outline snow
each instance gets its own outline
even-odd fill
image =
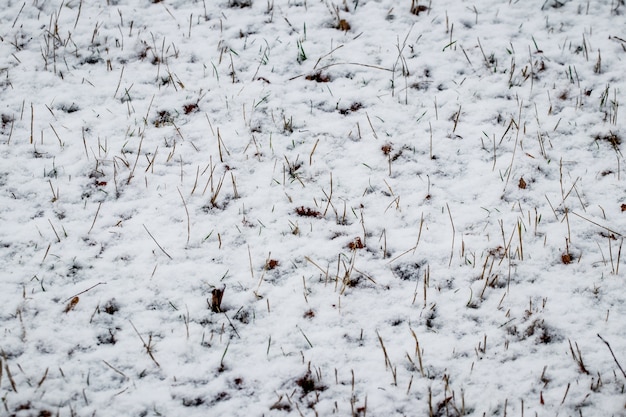
[[[410,1],[227,0],[207,1],[108,0],[104,2],[39,0],[7,3],[0,12],[0,154],[1,374],[1,414],[21,416],[292,415],[414,416],[551,415],[616,416],[625,415],[626,313],[622,243],[626,228],[622,145],[625,127],[620,101],[626,88],[623,70],[626,48],[623,1],[459,1],[418,2],[419,14],[411,13]],[[351,26],[347,31],[338,29],[340,18]]]

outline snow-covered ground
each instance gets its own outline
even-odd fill
[[[0,266],[0,414],[22,416],[330,416],[553,416],[626,416],[626,316],[625,267],[621,252],[626,226],[625,116],[626,8],[623,0],[436,1],[382,0],[6,0],[0,12]]]

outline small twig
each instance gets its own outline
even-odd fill
[[[6,353],[2,349],[1,354],[4,359],[4,364],[8,379],[14,392],[17,393],[16,385],[9,368],[8,361]]]
[[[51,219],[48,219],[49,223],[50,224],[53,231],[56,236],[58,242],[61,242],[61,240],[58,234],[51,221],[49,220]]]
[[[326,54],[320,57],[313,68],[315,70],[320,62],[320,61],[333,53],[344,46],[343,43]],[[619,39],[618,37],[617,39]]]
[[[313,148],[310,154],[309,161],[309,165],[313,165],[312,164],[313,155],[316,149],[319,142],[319,138],[318,138],[315,143]]]
[[[303,331],[298,325],[297,327],[298,329],[301,333],[307,342],[310,347],[313,348],[313,346],[312,344],[306,335]]]
[[[67,302],[73,299],[73,298],[85,293],[96,287],[100,285],[106,284],[106,282],[100,282],[78,293],[71,296],[63,301],[63,303]]]
[[[103,360],[104,363],[110,368],[114,371],[122,376],[126,381],[128,378],[125,374],[108,363],[107,361]]]
[[[12,28],[14,28],[16,24],[16,23],[20,16],[26,4],[26,2],[24,2],[24,3],[20,9],[13,23]]]
[[[608,231],[612,233],[621,237],[624,235],[611,229],[602,225],[587,218],[572,211],[569,211],[569,213],[573,214],[591,223]]]
[[[183,203],[187,218],[187,245],[189,244],[190,236],[190,218],[188,209],[186,203],[182,194],[179,188],[177,187],[179,194]]]
[[[607,346],[615,362],[625,378],[626,378],[626,373],[619,363],[609,343],[598,334],[597,335]]]
[[[478,44],[483,57],[486,65],[489,70],[491,67],[491,65],[483,49],[479,38],[477,38]]]
[[[143,226],[146,231],[153,240],[155,243],[164,254],[171,260],[173,260],[172,256],[169,255],[157,241],[144,224]]]
[[[122,66],[122,67],[119,80],[115,91],[114,94],[113,98],[115,98],[117,94],[121,84],[122,79],[124,72],[124,66]],[[32,144],[32,141],[31,142]]]
[[[562,400],[561,402],[561,406],[564,403],[570,388],[570,383],[568,383]]]
[[[227,352],[230,345],[230,339],[222,355],[220,362],[220,368],[222,368],[224,367],[224,363],[223,362]]]
[[[37,388],[41,387],[41,386],[44,382],[46,379],[48,374],[49,368],[46,368],[46,369],[43,376],[42,377],[39,381],[37,385]]]
[[[78,9],[77,16],[75,22],[74,27],[73,29],[75,30],[80,16],[83,2],[83,0],[80,0],[80,1]]]
[[[324,211],[323,216],[325,217],[329,207],[331,205],[331,201],[333,193],[333,183],[332,170],[330,173],[330,193],[327,197],[328,202],[325,210]]]
[[[578,365],[580,371],[588,375],[591,373],[586,369],[586,368],[583,361],[582,355],[578,346],[576,342],[575,341],[576,350],[575,352],[571,343],[571,340],[568,340],[571,353],[573,357],[573,358]]]
[[[455,237],[455,228],[452,217],[450,209],[448,204],[446,202],[446,205],[449,215],[452,227],[453,234],[452,241],[451,251],[449,263],[449,268],[451,265],[451,261],[452,263],[454,249]]]
[[[366,116],[371,129],[373,133],[374,138],[377,139],[378,139],[378,137],[370,119],[370,118],[367,112],[366,111]]]
[[[249,265],[252,279],[254,279],[254,273],[252,261],[250,247],[248,244]]]
[[[318,71],[322,71],[328,68],[339,65],[352,65],[381,70],[390,72],[394,71],[391,69],[373,65],[367,64],[348,62],[346,63],[337,63],[329,64],[325,66],[319,68]],[[299,78],[306,75],[307,74],[300,74],[298,75],[290,78],[289,81]]]
[[[34,137],[33,133],[34,125],[34,112],[33,103],[31,102],[31,114],[30,133],[30,144],[33,144]]]
[[[230,326],[233,330],[239,339],[241,339],[241,337],[238,332],[237,330],[230,319],[226,313],[227,312],[222,311],[226,318],[229,323]]]
[[[144,134],[142,133],[139,144],[137,152],[136,160],[135,161],[132,169],[130,173],[127,182],[127,186],[131,181],[134,176],[135,170],[141,153],[142,143],[143,145]]]
[[[146,344],[146,343],[141,335],[132,322],[132,321],[128,320],[142,342],[149,356],[158,367],[161,365],[157,362],[152,353],[152,349],[150,345],[151,344]],[[149,341],[150,343],[151,341],[151,335]]]
[[[519,137],[521,125],[521,118],[523,103],[521,100],[519,110],[517,127],[516,136],[514,147],[512,154],[507,176],[504,188],[506,189],[507,186],[512,172],[514,160],[515,160],[515,156],[519,141]]]
[[[50,122],[49,125],[51,128],[53,132],[57,138],[61,147],[63,147],[63,143],[60,137],[56,131],[56,130]]]
[[[100,210],[102,203],[103,202],[100,202],[95,215],[91,226],[88,232],[88,234],[90,233],[94,226]]]

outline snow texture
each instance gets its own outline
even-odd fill
[[[626,40],[624,0],[433,1],[355,0],[6,0],[0,12],[0,280],[0,414],[20,416],[330,416],[466,416],[500,415],[625,416],[626,310],[622,245],[626,227],[623,96]]]

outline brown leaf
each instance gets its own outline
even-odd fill
[[[524,177],[520,178],[518,186],[521,189],[525,189],[527,188],[527,184],[523,178]]]
[[[212,291],[212,295],[211,310],[214,312],[218,313],[222,311],[221,308],[221,304],[225,288],[223,289],[214,288]]]
[[[621,204],[621,210],[622,212],[626,211],[626,204]]]
[[[306,208],[303,206],[299,206],[301,207],[296,208],[296,213],[301,216],[310,217],[321,217],[321,213],[320,212],[310,208]]]
[[[356,237],[353,241],[348,244],[347,247],[351,250],[362,249],[365,247],[360,237]]]
[[[79,297],[78,296],[74,296],[67,305],[64,310],[65,313],[67,313],[75,308],[79,301]]]
[[[319,71],[312,74],[307,75],[305,78],[306,80],[310,80],[323,83],[330,82],[331,80],[330,76],[326,74],[322,74],[322,73],[323,72]]]
[[[571,255],[568,253],[566,253],[562,255],[561,259],[564,265],[565,263],[566,265],[571,263],[573,259]]]
[[[422,12],[427,11],[430,9],[426,6],[422,5],[417,5],[416,6],[415,1],[411,8],[411,13],[415,15],[418,15]]]
[[[279,264],[279,261],[274,259],[270,259],[266,262],[265,269],[267,270],[271,270],[275,269]]]
[[[199,109],[199,107],[197,103],[191,103],[183,106],[183,110],[185,114],[187,114],[198,111]]]

